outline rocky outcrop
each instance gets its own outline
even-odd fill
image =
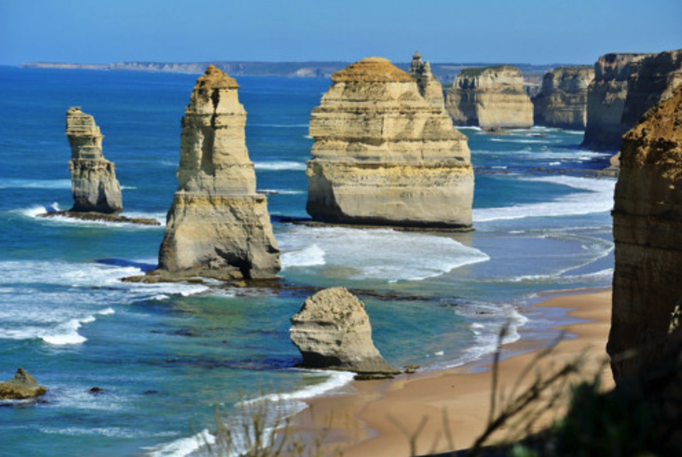
[[[530,128],[533,124],[533,106],[529,96],[524,89],[523,75],[520,70],[512,66],[504,65],[500,66],[463,69],[458,75],[451,88],[447,91],[446,108],[455,125],[468,126],[479,126],[483,128]]]
[[[620,161],[620,174],[615,193],[615,204],[613,212],[613,226],[615,245],[615,268],[613,284],[613,303],[612,324],[607,349],[612,358],[612,367],[617,380],[637,371],[643,363],[655,363],[663,350],[672,312],[682,295],[682,282],[679,278],[682,263],[682,86],[675,91],[673,97],[647,112],[640,123],[623,137]],[[638,350],[637,356],[621,358],[629,350]]]
[[[422,62],[422,56],[416,51],[411,62],[410,75],[417,84],[420,93],[428,102],[437,107],[444,108],[444,98],[443,89],[441,83],[432,73],[429,61]]]
[[[35,398],[44,394],[49,390],[45,387],[38,385],[34,377],[21,368],[18,368],[14,378],[9,381],[4,382],[0,382],[0,400],[5,400],[9,399],[16,400]]]
[[[114,164],[103,158],[102,150],[102,135],[92,116],[82,112],[80,107],[70,107],[66,114],[66,132],[71,148],[71,159],[69,163],[70,172],[72,177],[72,189],[74,201],[72,212],[96,212],[108,214],[121,212],[123,210],[120,186],[116,178]]]
[[[545,73],[540,92],[532,99],[534,112],[534,124],[542,126],[581,130],[585,129],[587,117],[587,88],[594,76],[594,69],[589,66],[572,66],[555,68]]]
[[[301,366],[309,368],[335,369],[363,374],[396,374],[400,371],[392,367],[385,361],[373,343],[371,326],[363,303],[343,287],[336,287],[318,292],[305,300],[299,312],[291,318],[290,338],[301,353],[303,360]]]
[[[586,131],[582,147],[594,150],[619,150],[622,135],[634,126],[647,111],[659,102],[670,97],[674,89],[682,83],[682,50],[664,52],[657,54],[608,54],[601,57],[595,64],[595,78],[588,88],[588,106]]]
[[[466,137],[454,129],[445,111],[426,101],[409,75],[382,58],[366,58],[333,75],[331,87],[311,114],[310,134],[315,140],[307,170],[309,185],[307,211],[316,221],[355,224],[469,229],[471,225],[471,209],[473,194],[473,173]]]
[[[178,171],[179,186],[167,216],[167,224],[159,255],[159,267],[164,276],[201,276],[222,279],[273,277],[280,269],[279,251],[272,229],[265,196],[256,193],[256,180],[253,162],[249,159],[244,132],[246,113],[238,98],[238,83],[212,64],[197,81],[182,121],[180,164]]]

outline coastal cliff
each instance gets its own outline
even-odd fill
[[[280,269],[279,251],[272,229],[265,196],[256,193],[256,178],[253,164],[249,159],[244,132],[246,113],[238,98],[238,83],[214,66],[209,66],[203,76],[198,79],[183,117],[178,175],[179,186],[167,216],[167,224],[159,255],[159,268],[163,276],[183,277],[200,276],[222,279],[273,277]]]
[[[445,110],[429,103],[420,93],[417,85],[408,74],[382,58],[366,58],[332,75],[333,84],[321,100],[321,104],[312,111],[309,130],[315,142],[312,148],[312,160],[308,161],[307,172],[309,185],[307,211],[317,221],[355,224],[469,229],[472,223],[471,212],[474,179],[466,137],[453,128]]]
[[[431,70],[431,64],[427,61],[422,63],[422,57],[417,51],[413,56],[409,72],[411,77],[417,84],[420,93],[428,102],[437,107],[444,108],[444,95],[442,86],[438,79],[433,74]]]
[[[119,183],[116,177],[114,164],[103,157],[102,148],[102,142],[103,136],[93,117],[81,111],[81,107],[72,107],[67,110],[66,117],[66,132],[71,150],[71,156],[69,167],[72,178],[72,190],[74,202],[71,212],[95,212],[107,214],[118,213],[123,210],[121,190]]]
[[[504,128],[530,128],[533,124],[533,107],[530,98],[524,88],[523,76],[520,70],[512,66],[506,65],[499,66],[463,69],[456,78],[451,88],[447,91],[446,108],[455,125],[468,126],[479,126],[485,129]]]
[[[612,368],[616,379],[633,374],[644,364],[655,363],[663,352],[673,310],[682,297],[682,283],[678,277],[682,267],[682,145],[682,86],[674,92],[674,96],[648,111],[640,123],[624,136],[621,151],[621,170],[615,193],[615,204],[613,212],[613,229],[615,244],[615,269],[613,283],[613,307],[612,324],[607,349],[612,358]],[[636,356],[622,359],[617,357],[634,348],[639,351]]]
[[[619,150],[622,135],[634,126],[644,114],[657,103],[670,97],[675,88],[682,84],[682,50],[664,52],[657,54],[608,54],[600,57],[595,64],[595,78],[588,88],[588,106],[586,131],[582,146],[594,150]]]
[[[532,99],[534,112],[534,125],[580,130],[585,129],[587,117],[587,88],[594,76],[594,69],[589,66],[572,66],[568,67],[560,67],[550,70],[544,75],[540,92]]]

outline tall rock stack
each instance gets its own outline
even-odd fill
[[[69,167],[72,178],[72,189],[74,201],[72,212],[95,212],[109,214],[123,211],[121,189],[116,177],[114,164],[103,157],[102,150],[102,141],[104,137],[92,116],[82,112],[80,107],[70,107],[66,114],[66,133],[71,149],[71,156]]]
[[[479,126],[485,129],[510,128],[530,128],[533,124],[533,106],[529,96],[524,89],[523,75],[520,70],[513,66],[503,65],[499,66],[463,69],[457,76],[451,88],[447,91],[446,108],[455,125],[468,126]]]
[[[622,126],[621,119],[628,91],[628,81],[631,75],[637,72],[639,63],[651,54],[618,53],[613,53],[600,56],[594,66],[595,77],[588,87],[587,123],[583,142],[581,146],[594,150],[610,150],[617,151],[620,147],[621,136],[629,129]],[[633,124],[628,128],[633,128]]]
[[[307,170],[309,185],[307,210],[314,220],[336,223],[470,229],[474,179],[466,137],[454,129],[445,111],[429,103],[420,93],[416,84],[407,73],[395,67],[386,59],[373,57],[361,60],[334,74],[332,86],[322,98],[320,106],[313,109],[310,122],[310,134],[315,140]]]
[[[534,124],[543,126],[567,129],[583,130],[586,126],[587,114],[587,89],[594,76],[594,69],[590,66],[571,66],[555,68],[545,73],[540,92],[532,99],[534,111]]]
[[[444,98],[443,89],[441,83],[432,73],[429,61],[423,62],[420,53],[415,52],[411,62],[410,75],[417,84],[420,93],[428,102],[437,107],[444,108]]]
[[[651,109],[637,126],[624,136],[621,153],[621,170],[615,193],[615,204],[613,212],[613,224],[616,260],[613,284],[613,301],[612,324],[607,349],[612,358],[612,366],[616,380],[636,372],[643,363],[655,363],[663,352],[673,310],[682,297],[682,283],[680,276],[682,263],[682,86],[675,91],[673,97]],[[621,360],[619,356],[632,349],[640,351],[637,356]]]
[[[265,196],[256,193],[256,181],[254,167],[248,156],[244,132],[246,113],[238,98],[238,85],[236,81],[211,64],[196,83],[182,121],[180,164],[178,171],[179,186],[168,214],[166,232],[159,252],[159,269],[166,275],[182,277],[195,275],[223,279],[273,277],[280,269],[279,250],[273,234]]]

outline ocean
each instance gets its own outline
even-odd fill
[[[604,168],[610,155],[578,149],[583,132],[538,127],[493,137],[473,128],[460,129],[468,138],[476,173],[473,232],[457,234],[293,225],[285,220],[306,217],[307,182],[304,169],[312,143],[307,129],[310,113],[331,83],[325,79],[240,77],[239,97],[247,112],[246,142],[256,169],[258,189],[268,193],[268,204],[282,255],[281,288],[235,288],[221,284],[129,284],[119,280],[155,268],[164,228],[36,217],[47,211],[70,208],[72,201],[68,163],[71,151],[64,135],[66,110],[73,105],[94,116],[104,135],[104,157],[114,162],[123,193],[124,215],[150,217],[164,222],[177,184],[181,119],[197,75],[100,71],[0,68],[0,380],[9,380],[20,365],[51,390],[38,401],[0,401],[1,455],[56,456],[186,456],[198,447],[197,433],[212,426],[216,406],[228,421],[236,420],[242,402],[279,394],[287,414],[303,409],[302,399],[343,390],[352,375],[295,369],[300,356],[288,337],[289,320],[307,297],[320,287],[346,286],[366,303],[376,346],[394,367],[417,363],[424,370],[444,369],[482,358],[494,349],[500,328],[509,322],[508,342],[520,337],[548,339],[562,312],[548,312],[532,307],[545,292],[609,286],[614,269],[610,214],[615,180],[559,171]]]

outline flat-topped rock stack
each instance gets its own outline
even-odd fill
[[[682,87],[679,87],[671,98],[648,111],[640,123],[624,136],[621,152],[621,169],[615,192],[615,203],[613,213],[613,227],[615,246],[615,267],[613,285],[613,303],[612,322],[607,349],[612,358],[612,367],[616,381],[626,376],[636,374],[643,365],[657,362],[663,354],[673,311],[682,299],[682,283],[680,276],[682,265]],[[629,351],[631,356],[623,358]]]
[[[467,229],[471,227],[471,209],[474,179],[466,137],[455,129],[444,109],[430,103],[421,95],[416,82],[405,72],[392,65],[387,59],[374,57],[361,60],[334,74],[331,87],[311,114],[310,134],[315,140],[307,170],[309,184],[307,210],[314,220],[331,223]]]
[[[555,68],[545,73],[540,91],[532,100],[534,111],[534,125],[579,130],[584,130],[587,120],[587,89],[594,76],[594,68],[590,66],[570,66]]]
[[[102,151],[102,141],[104,137],[92,116],[82,112],[80,107],[70,107],[66,114],[66,133],[71,149],[71,156],[69,167],[72,178],[72,188],[74,204],[70,212],[95,212],[107,214],[114,214],[123,211],[121,189],[116,177],[114,164],[104,158]]]
[[[179,185],[167,217],[167,224],[159,255],[159,273],[167,277],[201,276],[220,279],[254,278],[272,278],[280,269],[279,251],[272,229],[265,196],[257,193],[254,166],[249,157],[245,142],[246,111],[238,101],[238,83],[212,64],[197,81],[182,120],[180,159],[178,174]]]
[[[432,73],[429,61],[422,62],[422,57],[420,53],[416,52],[413,56],[410,69],[410,75],[417,84],[420,93],[428,102],[437,107],[443,108],[445,103],[443,89],[441,83]]]
[[[446,102],[446,109],[455,125],[464,126],[479,126],[484,129],[525,128],[530,128],[533,124],[533,106],[529,96],[524,89],[524,82],[522,72],[517,68],[506,64],[501,66],[469,68],[463,69],[457,76],[451,88],[447,91]]]

